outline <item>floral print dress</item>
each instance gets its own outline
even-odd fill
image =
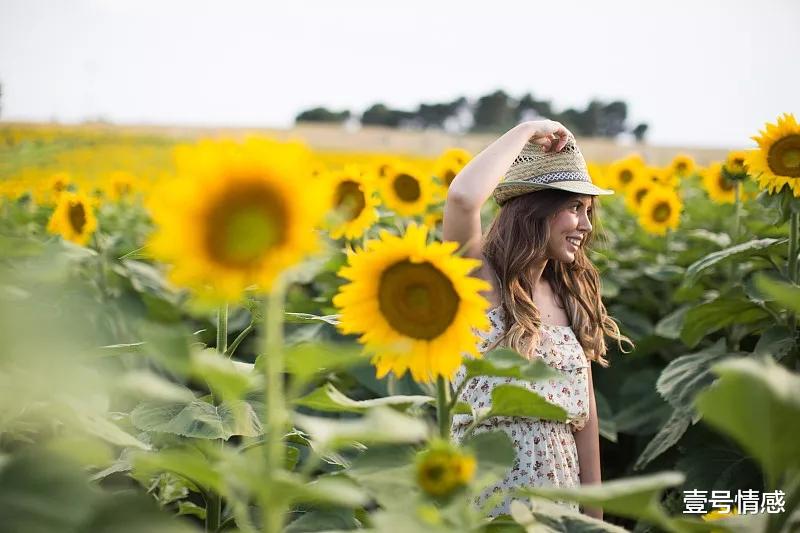
[[[535,353],[547,364],[562,373],[564,377],[535,382],[507,378],[482,376],[471,379],[462,390],[458,399],[468,404],[474,409],[482,410],[491,407],[491,390],[498,384],[511,384],[527,388],[566,410],[569,416],[565,423],[529,417],[492,417],[475,428],[474,434],[501,429],[510,437],[516,452],[514,463],[503,480],[485,490],[477,499],[477,505],[482,505],[492,494],[520,487],[537,486],[575,487],[580,485],[578,456],[573,432],[584,428],[589,415],[588,360],[571,327],[543,324],[541,330],[541,339]],[[481,335],[480,351],[485,351],[504,331],[502,308],[494,308],[488,315],[492,326],[488,334]],[[451,430],[454,440],[460,442],[472,420],[472,415],[454,415]],[[508,514],[512,498],[508,497],[490,511],[489,517]],[[466,370],[462,364],[452,385],[456,388],[464,381]],[[575,502],[558,502],[578,512],[579,507]]]

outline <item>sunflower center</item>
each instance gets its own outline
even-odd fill
[[[668,203],[659,203],[653,211],[653,219],[658,222],[665,222],[669,218],[672,209]]]
[[[460,299],[449,278],[429,262],[415,263],[405,260],[397,263],[385,270],[380,279],[378,295],[380,311],[391,327],[400,333],[414,339],[431,340],[441,335],[452,323],[457,313]]]
[[[221,196],[216,204],[211,209],[207,220],[206,245],[208,252],[212,259],[224,265],[237,268],[246,268],[259,262],[277,244],[284,240],[286,231],[285,221],[286,217],[285,208],[273,190],[260,184],[229,191]]]
[[[424,477],[428,480],[433,482],[437,482],[441,480],[444,476],[446,470],[443,464],[437,464],[427,465],[424,471]]]
[[[721,190],[728,191],[733,190],[734,186],[734,184],[723,175],[721,173],[718,177],[718,184]]]
[[[396,194],[403,202],[414,202],[418,200],[421,194],[421,190],[418,180],[412,176],[407,174],[399,174],[393,181],[393,187]]]
[[[787,176],[795,178],[800,177],[800,134],[793,134],[782,138],[773,144],[769,151],[767,159],[770,170],[775,174],[781,176]]]
[[[335,197],[335,202],[336,210],[344,217],[346,221],[351,221],[358,217],[366,206],[366,201],[364,193],[362,192],[358,183],[354,181],[348,180],[340,183],[337,187]]]
[[[636,205],[640,204],[645,195],[648,193],[649,189],[645,188],[641,188],[643,189],[638,190],[635,195]]]
[[[449,169],[447,169],[444,173],[444,179],[445,183],[449,186],[452,182],[456,175],[456,174],[453,170]]]
[[[619,177],[620,181],[624,184],[628,183],[629,182],[633,179],[633,174],[630,170],[626,169],[625,169],[620,172]]]
[[[678,162],[676,165],[675,170],[679,173],[684,173],[687,169],[687,164],[684,162]]]
[[[85,208],[82,202],[76,202],[74,203],[70,203],[68,211],[68,218],[71,226],[76,233],[80,234],[85,226],[87,221]]]

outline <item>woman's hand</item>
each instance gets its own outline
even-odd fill
[[[531,121],[527,123],[533,132],[529,140],[543,147],[545,151],[553,151],[558,152],[565,146],[569,138],[573,137],[572,133],[559,122],[550,120],[541,120],[537,121]]]

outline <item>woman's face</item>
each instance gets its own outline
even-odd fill
[[[572,199],[554,215],[550,223],[550,230],[547,251],[548,258],[567,263],[572,263],[575,259],[578,248],[584,245],[592,227],[589,217],[592,211],[592,196],[582,195]]]

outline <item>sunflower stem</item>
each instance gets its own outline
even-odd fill
[[[212,491],[207,494],[206,501],[206,508],[205,531],[210,533],[219,531],[221,526],[222,508],[222,499],[218,493]],[[223,304],[219,306],[217,313],[217,328],[216,351],[223,356],[227,348],[228,304]],[[215,394],[213,390],[209,387],[212,398],[212,403],[216,405],[220,399]],[[218,439],[218,444],[220,448],[224,445],[222,439]]]
[[[737,180],[734,183],[735,205],[734,223],[733,240],[734,245],[738,244],[739,240],[740,230],[741,206],[741,182]]]
[[[285,287],[279,279],[266,298],[264,320],[263,348],[261,352],[264,362],[266,397],[265,425],[266,435],[265,455],[267,491],[267,499],[261,501],[263,520],[262,528],[265,533],[277,533],[282,530],[286,499],[278,492],[276,483],[283,468],[283,444],[282,440],[288,418],[284,401],[283,364],[283,300]]]
[[[449,393],[449,383],[441,376],[437,376],[437,413],[440,436],[443,440],[449,440],[450,416]]]
[[[229,358],[233,356],[240,343],[255,329],[255,323],[250,323],[236,338],[226,350],[225,355]]]

